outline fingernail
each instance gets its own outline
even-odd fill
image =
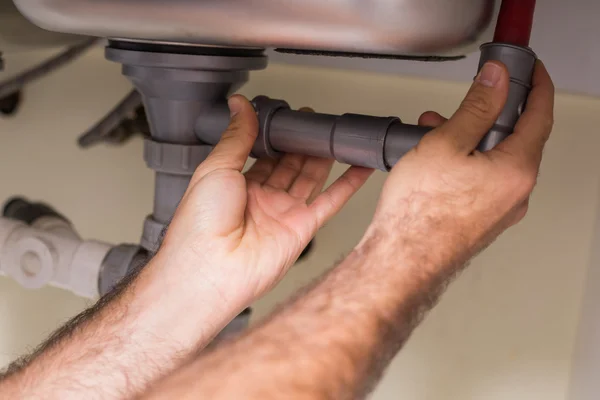
[[[476,81],[487,87],[493,88],[496,87],[500,80],[502,75],[502,68],[496,64],[491,62],[487,62],[483,67],[477,77]]]
[[[241,102],[236,96],[229,98],[228,103],[229,108],[230,112],[230,116],[233,117],[237,115],[241,110],[242,106]]]

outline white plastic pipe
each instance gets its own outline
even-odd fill
[[[83,241],[69,223],[59,218],[51,217],[42,217],[34,222],[31,226],[19,221],[4,218],[0,218],[0,274],[11,277],[24,287],[30,289],[36,289],[49,285],[68,290],[80,296],[93,299],[99,297],[98,284],[98,278],[103,260],[112,246],[107,244],[95,241]]]

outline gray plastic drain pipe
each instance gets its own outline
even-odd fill
[[[431,128],[405,124],[397,117],[377,117],[353,114],[333,115],[293,111],[285,101],[270,99],[264,96],[259,96],[252,101],[259,120],[259,136],[253,150],[253,156],[275,158],[284,153],[294,153],[335,159],[343,163],[388,171],[408,152],[418,144],[421,139]],[[513,133],[515,125],[524,110],[531,87],[532,77],[537,57],[531,49],[500,43],[487,43],[480,48],[482,52],[479,69],[488,61],[495,60],[503,62],[510,73],[510,88],[507,102],[497,121],[477,148],[482,151],[490,150]],[[198,138],[206,144],[215,145],[226,128],[230,120],[227,105],[223,103],[207,109],[197,121],[195,131]]]
[[[347,164],[378,169],[384,171],[389,171],[401,157],[417,145],[420,140],[431,128],[405,124],[396,117],[377,117],[354,114],[334,115],[304,112],[291,110],[288,104],[280,100],[274,100],[261,96],[253,100],[259,120],[260,127],[259,136],[253,149],[253,156],[258,158],[265,157],[275,158],[284,153],[295,153],[334,159]],[[199,139],[205,143],[215,145],[229,122],[229,113],[226,104],[221,104],[210,109],[197,120],[196,133]]]

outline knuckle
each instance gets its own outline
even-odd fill
[[[324,192],[324,200],[326,203],[329,209],[335,209],[338,207],[338,203],[331,192]]]
[[[360,186],[359,182],[355,179],[353,177],[346,175],[342,175],[344,176],[340,177],[340,181],[344,183],[347,187],[349,191],[353,192],[353,193],[359,190]]]
[[[481,120],[487,120],[493,118],[495,109],[493,102],[483,92],[479,91],[474,91],[468,96],[463,101],[461,107],[463,111],[469,114],[474,118]]]
[[[513,221],[512,220],[512,225],[515,225],[522,221],[526,216],[529,210],[529,201],[527,200],[519,206],[516,210]]]
[[[230,123],[228,127],[222,136],[221,140],[225,140],[234,139],[240,142],[245,142],[245,140],[255,140],[258,134],[258,127],[250,121],[246,121],[240,118],[236,117]]]
[[[553,97],[556,92],[556,89],[554,81],[551,79],[549,79],[548,82],[548,88],[549,92]]]
[[[204,179],[208,173],[210,173],[212,169],[212,165],[209,163],[205,163],[207,164],[200,165],[195,171],[190,182],[197,183],[201,181],[204,180]]]
[[[549,136],[553,128],[555,123],[554,117],[555,116],[551,115],[544,119],[544,120],[542,124],[546,136]]]
[[[513,175],[511,188],[518,199],[524,199],[529,197],[533,191],[537,183],[537,173],[533,171],[528,170],[518,169]]]
[[[242,123],[239,118],[233,118],[223,136],[224,137],[233,136],[239,134],[239,132],[245,127]]]
[[[212,157],[207,160],[208,161],[207,168],[209,167],[212,170],[223,168],[227,168],[233,164],[236,156],[232,156],[229,152],[223,152],[221,153],[215,153]]]
[[[521,188],[521,193],[523,193],[528,196],[529,196],[534,189],[537,183],[537,174],[531,172],[529,173],[522,173],[521,176],[519,184],[520,190]]]
[[[525,217],[527,214],[529,210],[530,205],[529,198],[527,198],[527,200],[520,206],[519,211],[519,212],[521,219]]]
[[[244,145],[244,141],[242,137],[238,135],[227,135],[229,136],[224,136],[222,140],[225,144],[226,142],[228,146],[237,147],[242,146]]]

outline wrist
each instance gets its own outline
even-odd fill
[[[443,268],[460,268],[487,244],[486,224],[472,217],[472,204],[466,204],[459,207],[455,204],[458,199],[424,191],[405,193],[400,196],[396,192],[387,193],[385,188],[380,203],[374,218],[361,244],[372,239],[387,247],[387,252],[396,252],[412,259],[419,259],[436,270]]]
[[[236,286],[234,281],[226,274],[222,265],[197,262],[197,258],[190,257],[185,252],[169,253],[159,251],[135,280],[130,289],[132,293],[130,309],[138,313],[136,322],[157,337],[162,337],[187,348],[195,348],[206,344],[251,302]]]
[[[375,217],[362,239],[354,250],[360,253],[367,253],[369,257],[376,258],[380,267],[388,271],[391,275],[398,274],[403,277],[406,273],[416,274],[424,279],[438,280],[436,275],[445,275],[468,261],[468,246],[460,241],[464,237],[460,234],[453,234],[451,220],[447,223],[434,219],[426,215],[418,216],[396,214],[394,215],[380,215]]]
[[[392,332],[398,339],[410,332],[421,320],[427,311],[434,306],[449,283],[460,269],[457,262],[451,260],[450,256],[441,255],[434,249],[428,248],[429,244],[425,244],[409,234],[403,232],[395,233],[385,224],[381,225],[373,224],[367,231],[364,237],[349,256],[347,260],[361,270],[352,273],[360,277],[364,301],[369,303],[369,308],[380,327],[385,327],[384,331]]]

